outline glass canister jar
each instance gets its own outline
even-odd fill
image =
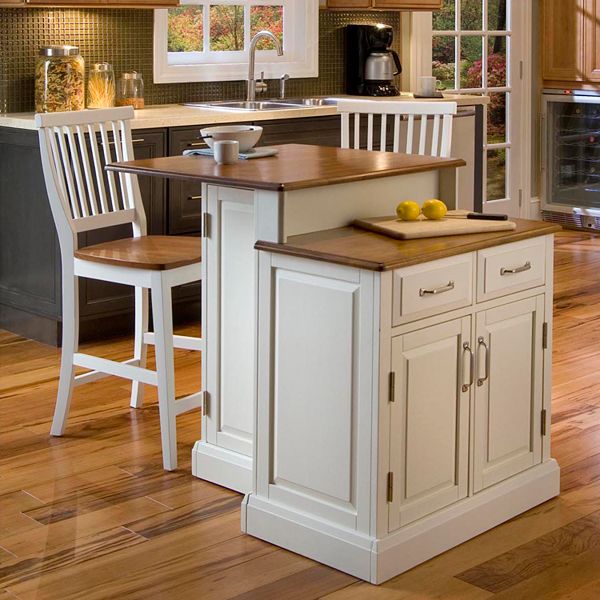
[[[87,104],[88,108],[109,108],[114,106],[116,93],[114,72],[112,66],[108,63],[95,63],[90,71],[88,76],[87,97]]]
[[[61,45],[63,46],[49,46],[40,48],[35,70],[35,112],[56,112],[82,110],[85,108],[85,63],[76,46]]]
[[[133,106],[134,110],[144,108],[144,84],[142,74],[136,71],[124,72],[118,81],[117,90],[117,106]]]

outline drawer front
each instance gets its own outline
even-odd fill
[[[545,284],[546,237],[541,237],[513,243],[478,251],[478,301],[483,301]]]
[[[473,271],[474,253],[469,253],[455,257],[434,261],[398,270],[393,273],[393,285],[392,322],[394,326],[412,319],[429,316],[470,305],[472,301],[473,289]]]

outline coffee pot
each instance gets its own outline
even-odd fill
[[[372,51],[365,63],[365,81],[372,82],[385,82],[392,83],[394,77],[400,73],[402,68],[400,62],[398,54],[394,50]]]

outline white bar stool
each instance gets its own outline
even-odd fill
[[[59,386],[51,434],[60,437],[64,432],[74,386],[114,375],[132,380],[131,406],[137,408],[143,405],[143,384],[157,385],[164,469],[171,470],[177,468],[176,416],[203,405],[205,391],[200,391],[179,400],[175,399],[173,347],[204,351],[203,338],[173,335],[171,287],[202,280],[201,239],[181,236],[147,236],[146,218],[137,179],[134,175],[104,172],[104,164],[115,161],[125,161],[134,159],[130,122],[135,113],[131,107],[113,109],[43,114],[36,115],[44,177],[60,244],[62,263],[62,313],[63,339]],[[78,276],[135,286],[135,337],[133,358],[122,363],[78,352],[79,320]],[[133,237],[82,248],[78,247],[78,233],[129,222],[132,226]],[[146,368],[147,344],[155,344],[156,372]],[[148,332],[148,289],[152,295],[154,333]],[[75,376],[75,366],[84,367],[92,371]]]

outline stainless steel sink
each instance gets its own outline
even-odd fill
[[[185,103],[184,106],[199,108],[208,108],[222,110],[260,111],[263,110],[284,110],[290,108],[290,104],[277,101],[256,101],[252,102],[242,101],[216,101],[218,102],[196,103]]]
[[[199,108],[206,108],[220,110],[251,111],[278,110],[283,110],[293,108],[307,108],[321,106],[336,105],[338,100],[331,98],[309,97],[311,98],[304,98],[282,99],[249,102],[247,101],[220,101],[200,103],[184,103],[184,106]]]
[[[278,102],[283,103],[290,105],[302,107],[334,106],[336,106],[339,101],[335,98],[313,97],[309,97],[305,98],[294,98],[278,100]]]

